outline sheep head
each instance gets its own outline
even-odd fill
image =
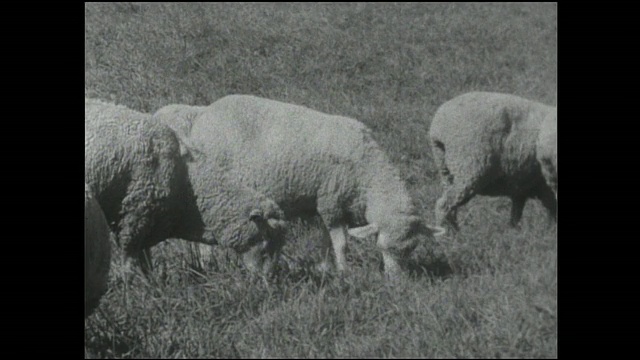
[[[263,208],[258,208],[252,209],[249,213],[248,220],[254,223],[257,228],[257,233],[250,242],[251,245],[244,249],[239,249],[245,266],[250,270],[257,273],[268,274],[273,273],[281,249],[284,244],[284,235],[286,231],[288,223],[282,219],[281,211],[274,211],[268,207],[266,212]]]

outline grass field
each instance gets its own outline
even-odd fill
[[[169,103],[206,105],[227,94],[245,93],[303,105],[322,111],[356,118],[374,130],[374,136],[398,167],[429,224],[434,221],[433,207],[441,189],[427,142],[429,123],[438,106],[456,95],[473,90],[506,92],[557,105],[557,4],[360,3],[356,4],[85,3],[85,96],[102,98],[150,113]],[[214,248],[208,262],[193,257],[197,249],[178,239],[154,247],[154,274],[149,278],[114,267],[109,290],[95,314],[85,320],[85,356],[102,358],[305,357],[553,358],[557,356],[557,230],[547,227],[543,207],[533,200],[527,204],[520,231],[507,227],[510,203],[507,199],[478,197],[458,211],[462,232],[433,244],[421,244],[412,256],[412,275],[395,285],[384,283],[381,258],[373,243],[351,241],[349,257],[352,271],[326,279],[311,268],[319,254],[313,250],[320,233],[312,224],[296,224],[285,249],[287,266],[269,284],[244,272],[233,253]]]

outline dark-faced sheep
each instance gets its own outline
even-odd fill
[[[557,204],[557,169],[556,165],[557,131],[557,108],[507,94],[480,92],[472,92],[457,97],[445,103],[437,111],[430,127],[430,141],[436,165],[439,170],[444,191],[436,204],[437,226],[447,224],[458,230],[456,214],[459,207],[465,204],[475,195],[506,196],[512,200],[510,224],[515,227],[520,221],[526,201],[530,198],[538,198],[548,211],[549,217],[555,220]]]
[[[336,267],[341,270],[347,267],[345,253],[348,232],[355,236],[377,235],[377,244],[382,252],[385,269],[388,275],[395,276],[401,270],[402,261],[420,242],[442,233],[442,229],[437,229],[427,226],[417,213],[405,185],[396,169],[373,139],[370,130],[357,120],[326,114],[301,106],[246,95],[231,95],[220,99],[208,107],[197,107],[174,105],[159,110],[154,116],[173,128],[187,129],[189,133],[177,133],[207,155],[224,154],[227,160],[223,170],[276,201],[288,218],[320,215],[326,228],[324,243],[325,248],[333,247]],[[172,127],[173,121],[181,125]]]
[[[108,274],[110,269],[111,250],[110,245],[110,231],[106,220],[102,210],[93,195],[88,185],[85,182],[84,235],[84,240],[85,262],[84,266],[85,286],[85,317],[89,316],[99,304],[100,299],[107,289]]]

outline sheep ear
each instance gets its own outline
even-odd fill
[[[264,217],[262,210],[258,209],[254,209],[250,212],[249,219],[252,221],[256,222],[261,220],[265,218]]]
[[[446,229],[442,227],[438,226],[434,226],[426,225],[426,227],[430,229],[433,233],[434,234],[432,235],[437,237],[446,234]]]
[[[358,238],[365,238],[378,233],[380,231],[379,230],[376,224],[370,224],[365,226],[354,228],[348,229],[348,233],[352,236]]]

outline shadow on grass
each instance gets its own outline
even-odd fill
[[[320,271],[317,267],[317,262],[310,259],[297,259],[294,261],[287,261],[283,262],[278,266],[272,279],[275,283],[282,284],[297,284],[308,283],[312,284],[316,287],[320,288],[332,282],[336,275],[335,271]]]
[[[422,278],[423,277],[435,277],[446,278],[451,276],[454,274],[454,270],[450,265],[448,260],[444,256],[430,259],[409,259],[405,265],[408,272],[412,277]]]

